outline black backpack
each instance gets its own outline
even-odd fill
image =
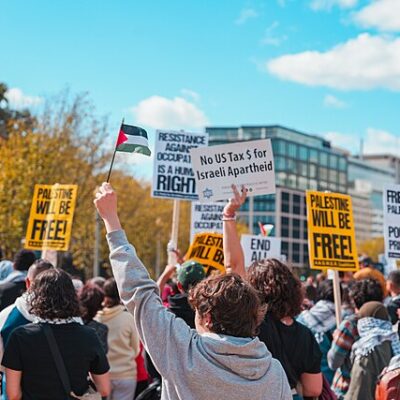
[[[156,379],[141,393],[137,396],[135,400],[160,400],[161,398],[161,385],[160,381]]]

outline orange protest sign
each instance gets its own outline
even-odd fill
[[[225,273],[223,247],[222,234],[208,233],[197,233],[185,256],[185,260],[193,260],[203,265],[207,276],[208,276],[214,273]]]
[[[37,250],[68,250],[71,235],[73,218],[77,193],[77,185],[62,185],[58,184],[52,185],[37,185],[35,186],[28,225],[26,235],[25,248]]]
[[[358,269],[358,260],[355,236],[355,231],[352,208],[352,201],[349,195],[334,193],[327,193],[311,191],[307,191],[306,196],[307,205],[308,237],[310,267],[313,269],[331,269],[341,271],[354,271]]]

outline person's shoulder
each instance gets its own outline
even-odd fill
[[[30,323],[18,327],[13,330],[12,334],[21,337],[25,337],[34,336],[40,334],[42,334],[41,326],[39,324],[35,323]]]
[[[295,320],[294,319],[294,324],[296,327],[296,336],[298,341],[305,340],[315,340],[315,336],[313,332],[308,326],[304,325],[301,321]]]

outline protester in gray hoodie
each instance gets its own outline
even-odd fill
[[[197,285],[190,293],[190,302],[194,306],[196,314],[195,322],[197,331],[191,330],[183,320],[176,317],[163,306],[156,283],[150,279],[147,271],[137,256],[134,247],[129,244],[118,219],[116,194],[108,183],[103,183],[94,202],[100,215],[105,223],[111,263],[122,301],[133,315],[140,337],[154,364],[163,378],[162,389],[162,400],[197,400],[216,399],[243,400],[247,399],[260,400],[291,400],[292,397],[285,373],[279,362],[273,358],[267,348],[255,335],[257,327],[263,316],[264,311],[256,292],[236,274],[229,274],[206,279]]]

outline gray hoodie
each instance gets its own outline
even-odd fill
[[[123,303],[133,315],[141,339],[155,366],[163,377],[162,390],[162,400],[275,400],[291,400],[292,397],[285,373],[279,362],[273,358],[265,345],[256,338],[241,338],[224,335],[210,334],[201,335],[190,329],[182,319],[177,318],[162,305],[157,286],[149,277],[147,271],[137,256],[134,247],[128,243],[124,231],[120,230],[109,233],[107,237],[110,249],[110,258],[113,271]]]

